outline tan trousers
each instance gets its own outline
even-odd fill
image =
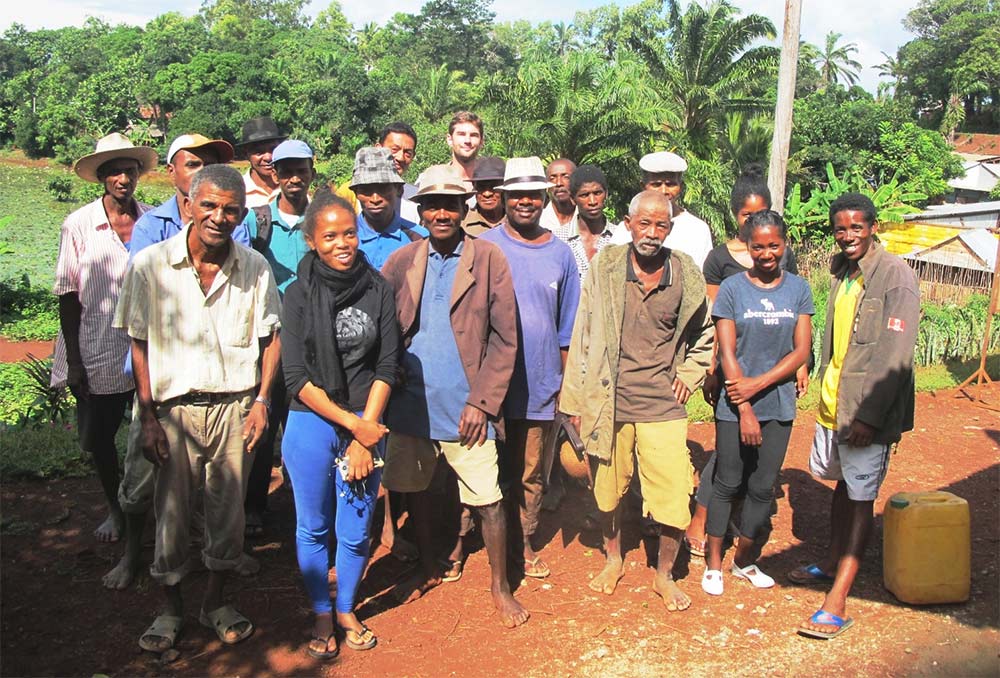
[[[244,543],[245,516],[243,502],[253,457],[244,450],[242,427],[252,401],[252,395],[244,394],[216,404],[183,404],[163,405],[158,409],[157,418],[166,435],[170,452],[168,460],[155,470],[154,508],[156,519],[155,555],[149,574],[162,585],[177,585],[190,568],[189,554],[191,514],[204,472],[205,539],[201,558],[208,569],[216,571],[232,570],[240,560]]]
[[[504,447],[503,462],[507,470],[505,476],[512,485],[511,490],[519,505],[521,527],[525,537],[529,537],[535,533],[544,490],[544,471],[548,466],[544,457],[546,447],[545,442],[550,434],[552,422],[517,419],[507,419],[505,423],[506,429],[506,439]]]

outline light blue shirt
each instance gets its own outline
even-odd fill
[[[411,242],[411,238],[405,232],[411,230],[423,238],[428,236],[429,232],[423,227],[405,219],[397,214],[389,226],[381,233],[369,226],[362,211],[357,216],[357,225],[359,241],[359,247],[374,268],[380,271],[385,262],[393,252]]]
[[[455,276],[463,246],[464,239],[452,254],[443,255],[430,248],[419,310],[419,328],[399,362],[406,375],[405,382],[393,395],[386,422],[391,429],[409,435],[433,440],[454,442],[459,440],[458,428],[461,414],[467,403],[470,387],[460,356],[450,319],[451,299]],[[491,424],[488,428],[488,438],[495,437]]]
[[[309,249],[301,229],[304,217],[300,217],[295,223],[290,225],[283,220],[278,208],[278,198],[269,203],[272,226],[270,241],[267,250],[263,253],[271,267],[279,291],[283,294],[285,290],[297,277],[297,266]],[[258,225],[255,211],[251,208],[247,221],[252,238],[257,236]]]

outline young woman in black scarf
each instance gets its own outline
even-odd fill
[[[281,452],[295,492],[297,557],[316,617],[308,654],[321,659],[332,659],[338,652],[336,625],[344,629],[346,645],[355,650],[371,649],[377,638],[354,614],[356,592],[369,557],[369,535],[372,513],[378,495],[383,438],[387,430],[380,422],[393,385],[399,347],[399,335],[392,289],[359,251],[355,215],[348,202],[323,188],[307,207],[302,232],[311,250],[298,265],[298,278],[286,289],[282,314],[282,361],[290,405]],[[336,531],[338,585],[334,620],[328,585],[328,541],[331,525]]]

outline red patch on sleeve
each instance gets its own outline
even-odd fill
[[[887,325],[887,329],[898,332],[903,332],[905,329],[905,323],[903,319],[897,318],[889,317]]]

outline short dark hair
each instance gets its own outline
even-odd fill
[[[205,167],[196,173],[191,183],[189,195],[193,201],[202,185],[210,184],[224,191],[240,196],[241,206],[245,207],[246,198],[244,181],[242,175],[234,168],[225,164],[213,164]]]
[[[570,176],[569,189],[571,196],[575,196],[580,187],[587,183],[598,183],[607,193],[608,187],[608,182],[604,173],[598,166],[591,164],[584,164],[576,168]]]
[[[344,210],[353,217],[355,213],[353,206],[345,199],[337,194],[328,186],[323,186],[314,195],[307,208],[304,216],[302,230],[303,234],[311,238],[315,230],[317,217],[320,213],[331,207]]]
[[[755,195],[763,198],[768,210],[772,205],[772,200],[765,176],[763,166],[758,163],[752,163],[745,166],[734,184],[731,194],[730,206],[733,214],[738,214],[748,198]]]
[[[470,123],[475,125],[478,129],[481,135],[484,135],[484,127],[482,119],[474,113],[469,111],[459,111],[454,114],[449,123],[448,134],[452,134],[456,125],[463,123]]]
[[[778,213],[770,209],[765,209],[753,213],[749,215],[743,227],[742,231],[746,236],[746,240],[748,243],[752,233],[757,230],[766,227],[776,227],[778,230],[783,240],[787,238],[787,226],[782,216]]]
[[[832,228],[836,214],[842,211],[857,211],[861,212],[868,226],[874,225],[877,215],[876,209],[871,199],[867,196],[863,194],[855,192],[850,192],[842,195],[832,202],[829,209],[829,219],[830,225]]]
[[[403,134],[411,137],[414,141],[414,147],[418,142],[418,138],[412,126],[407,123],[400,121],[396,121],[388,124],[383,127],[379,134],[378,143],[383,145],[388,135],[394,133]]]

